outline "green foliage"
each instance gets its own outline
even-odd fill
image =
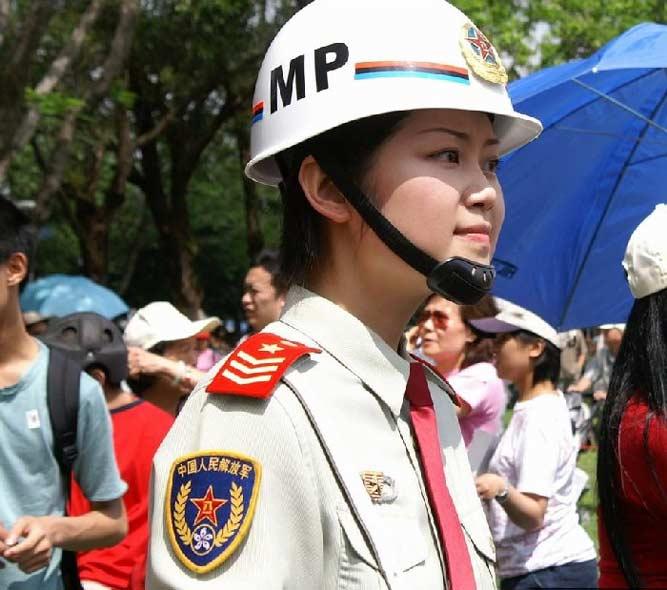
[[[55,117],[64,115],[69,111],[77,110],[84,106],[85,102],[74,96],[69,96],[59,92],[53,91],[47,94],[39,94],[32,88],[26,89],[26,103],[36,105],[42,115]]]
[[[642,22],[651,21],[664,23],[667,19],[667,3],[663,0],[545,0],[530,3],[533,20],[548,23],[547,33],[540,46],[542,66],[551,65],[577,58],[586,57],[626,30]]]

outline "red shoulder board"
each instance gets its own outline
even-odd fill
[[[207,393],[218,394],[237,395],[264,399],[270,397],[277,383],[288,368],[298,359],[307,354],[322,352],[318,349],[311,348],[299,343],[286,340],[276,335],[265,332],[261,332],[250,337],[238,346],[229,356],[207,388]]]
[[[434,375],[447,384],[448,388],[446,391],[449,395],[453,403],[464,411],[464,415],[470,412],[471,406],[456,393],[454,389],[440,372],[435,365],[418,356],[411,354],[411,357],[433,373]]]

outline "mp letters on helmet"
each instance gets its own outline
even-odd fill
[[[294,57],[289,63],[287,77],[282,64],[271,70],[270,81],[270,112],[275,113],[279,108],[290,105],[295,93],[297,101],[306,97],[305,70],[305,53]],[[346,44],[338,42],[315,49],[314,54],[314,75],[316,92],[320,92],[329,89],[329,73],[346,65],[349,59],[349,49]],[[257,115],[255,111],[258,105],[263,109],[263,103],[261,102],[253,107],[254,118],[253,123]],[[281,106],[277,103],[280,94]]]

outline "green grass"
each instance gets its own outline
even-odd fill
[[[590,450],[579,455],[578,462],[578,467],[587,473],[589,477],[586,491],[582,494],[578,504],[581,516],[581,524],[594,542],[597,550],[598,548],[597,523],[597,506],[598,504],[596,486],[596,474],[597,450]]]

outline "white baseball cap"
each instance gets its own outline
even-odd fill
[[[604,324],[599,326],[600,331],[601,330],[609,330],[616,329],[622,331],[624,331],[626,327],[626,324],[622,323],[617,323],[615,324],[611,323],[609,324]]]
[[[262,183],[277,185],[282,177],[273,156],[324,132],[353,121],[390,112],[426,109],[454,109],[494,114],[494,128],[500,142],[500,153],[504,154],[529,142],[539,135],[543,127],[537,119],[515,112],[506,89],[507,75],[497,51],[480,30],[457,8],[443,0],[314,0],[290,19],[279,32],[268,49],[259,72],[252,105],[251,159],[246,168],[247,177]]]
[[[667,204],[658,204],[652,213],[641,222],[630,237],[622,264],[626,272],[630,290],[636,299],[642,298],[667,288]]]
[[[504,301],[500,311],[494,318],[486,318],[468,321],[472,326],[483,332],[494,334],[514,332],[520,330],[524,330],[542,338],[553,344],[556,348],[561,349],[561,345],[558,334],[554,328],[537,315],[517,305]]]
[[[203,331],[209,331],[221,325],[221,320],[214,316],[203,320],[193,321],[179,311],[170,303],[163,301],[151,303],[135,312],[125,328],[124,337],[127,346],[135,346],[147,350],[151,348],[160,342],[167,342],[185,339],[192,337]]]

